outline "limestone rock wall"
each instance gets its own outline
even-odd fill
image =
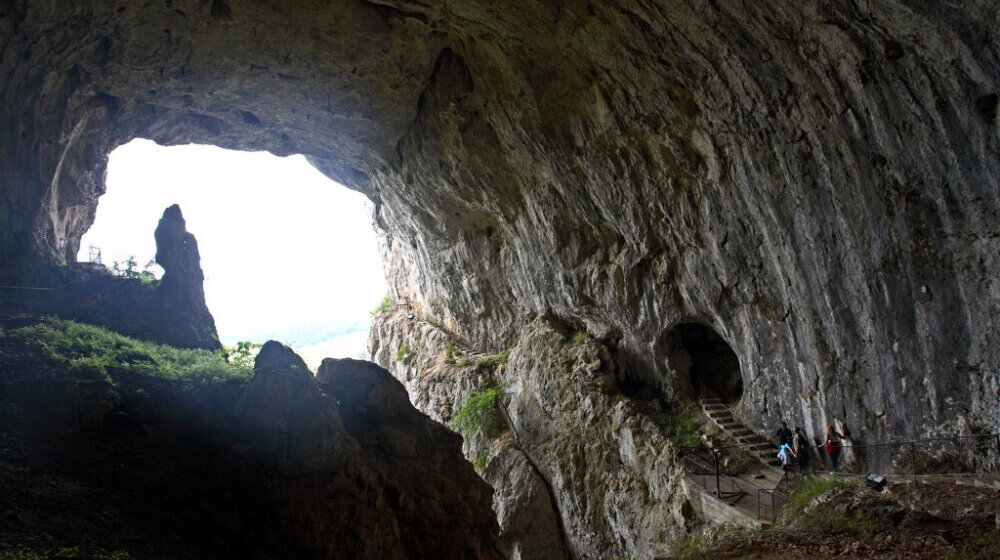
[[[398,313],[383,317],[372,334],[373,359],[387,366],[405,385],[420,410],[441,422],[450,422],[470,392],[493,386],[502,387],[502,428],[491,434],[483,428],[466,439],[464,449],[469,461],[482,461],[482,477],[495,488],[493,506],[500,522],[501,538],[509,558],[529,559],[558,558],[606,558],[616,555],[646,558],[662,556],[685,527],[687,508],[672,447],[660,430],[617,388],[621,371],[607,347],[592,338],[575,344],[564,327],[551,318],[540,317],[527,324],[510,350],[509,362],[495,367],[478,366],[490,355],[467,355],[440,327]],[[462,357],[450,364],[444,348],[449,346]]]
[[[784,418],[816,437],[828,422],[847,426],[858,443],[940,434],[996,431],[1000,423],[997,328],[1000,311],[998,108],[1000,89],[999,5],[990,0],[949,3],[902,0],[739,2],[628,0],[594,3],[518,0],[503,3],[388,0],[283,3],[183,0],[136,3],[78,1],[0,4],[0,260],[0,279],[11,282],[28,277],[39,259],[72,259],[79,237],[91,222],[109,149],[138,135],[168,143],[207,142],[234,148],[306,154],[320,170],[373,198],[393,299],[401,308],[442,327],[456,342],[483,350],[522,345],[537,354],[516,373],[539,387],[549,386],[542,367],[556,349],[521,341],[537,316],[545,315],[606,341],[624,375],[672,389],[683,383],[667,362],[675,323],[694,320],[712,326],[736,352],[745,384],[739,414],[761,431]],[[591,511],[582,505],[572,519],[589,527]],[[627,535],[644,534],[636,518]],[[518,422],[546,422],[531,413]]]

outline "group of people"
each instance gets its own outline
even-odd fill
[[[811,446],[803,431],[797,426],[793,430],[789,429],[786,422],[782,421],[776,434],[778,441],[778,458],[784,471],[791,469],[793,459],[799,472],[804,472],[809,465],[810,452]],[[825,441],[816,447],[821,450],[826,452],[830,459],[831,467],[831,472],[836,473],[838,469],[840,456],[842,449],[842,440],[844,436],[836,431],[830,424],[827,429]]]

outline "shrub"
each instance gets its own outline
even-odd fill
[[[454,363],[460,367],[466,367],[472,364],[472,360],[468,357],[464,357],[457,358]]]
[[[373,317],[385,312],[393,310],[393,305],[389,295],[387,293],[379,303],[370,313]]]
[[[404,365],[409,364],[414,354],[409,344],[405,344],[404,346],[398,349],[395,357],[395,361]]]
[[[570,338],[571,345],[578,345],[583,343],[587,341],[591,336],[588,332],[584,331],[577,331],[572,334]]]
[[[229,357],[229,362],[241,369],[253,371],[255,359],[262,346],[261,344],[249,341],[239,341],[235,347],[226,347],[226,351]]]
[[[471,392],[459,407],[451,422],[451,426],[464,437],[469,438],[481,429],[487,437],[491,438],[499,434],[504,424],[500,410],[500,400],[503,394],[502,388],[498,386],[494,386]]]
[[[249,379],[252,375],[252,367],[244,368],[226,361],[222,352],[206,350],[184,349],[138,340],[115,333],[104,328],[52,317],[44,317],[37,323],[8,331],[9,336],[26,345],[36,348],[49,359],[65,366],[71,371],[99,375],[112,382],[118,377],[133,375],[200,383],[239,379]]]
[[[700,432],[692,419],[688,414],[682,411],[677,411],[673,414],[669,414],[662,416],[661,424],[667,436],[676,443],[685,447],[704,447],[700,436]]]
[[[119,277],[139,280],[144,287],[151,288],[155,287],[158,281],[152,270],[156,265],[155,260],[150,260],[141,271],[137,267],[137,262],[134,256],[129,256],[124,262],[114,261],[111,270],[112,274]]]
[[[445,364],[455,364],[456,360],[456,350],[453,344],[449,343],[445,349]]]
[[[752,454],[743,447],[732,447],[724,449],[720,471],[724,474],[732,476],[737,476],[755,471],[760,469],[761,465],[760,461]]]

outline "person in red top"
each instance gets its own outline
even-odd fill
[[[826,440],[818,446],[824,449],[830,458],[832,468],[831,473],[836,473],[838,469],[840,455],[842,448],[842,440],[844,436],[836,431],[833,425],[829,425],[827,429]]]

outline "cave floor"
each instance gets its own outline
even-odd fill
[[[729,534],[704,550],[673,557],[678,558],[785,560],[814,560],[832,558],[897,560],[921,559],[994,560],[1000,556],[1000,490],[946,482],[892,484],[885,493],[877,493],[861,488],[837,492],[818,506],[820,515],[792,523],[789,528],[774,528],[753,532],[741,532]]]

